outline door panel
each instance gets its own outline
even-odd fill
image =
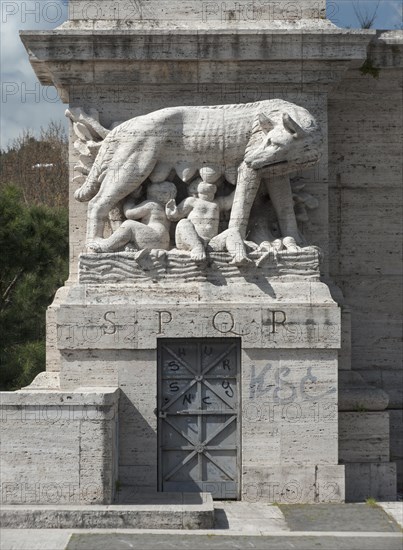
[[[214,498],[224,499],[228,498],[235,499],[239,497],[240,442],[238,411],[239,407],[240,339],[210,339],[158,339],[158,427],[159,449],[159,488],[163,491],[207,491],[212,493]]]

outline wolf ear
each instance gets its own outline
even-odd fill
[[[266,133],[270,132],[275,126],[274,122],[263,113],[259,113],[258,118],[261,129]]]
[[[296,137],[305,135],[306,133],[287,113],[283,113],[282,117],[284,126],[287,131]]]

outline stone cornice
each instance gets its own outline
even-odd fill
[[[351,60],[361,58],[371,38],[375,35],[375,31],[355,31],[335,28],[325,30],[308,29],[304,30],[292,29],[224,29],[188,30],[184,29],[108,30],[87,30],[57,29],[50,31],[21,31],[20,36],[31,57],[40,55],[59,60],[77,59],[122,59],[124,53],[125,59],[192,60],[214,59],[263,60],[277,59],[290,60],[302,58],[330,60],[337,59]]]
[[[264,63],[265,71],[271,71],[270,80],[274,82],[288,82],[289,76],[282,78],[278,66],[286,60],[290,67],[294,64],[296,74],[301,74],[301,66],[310,62],[308,80],[313,82],[315,78],[314,71],[333,70],[334,74],[320,77],[324,84],[337,80],[340,72],[346,69],[351,62],[365,60],[368,43],[375,31],[354,31],[332,27],[325,30],[314,29],[226,29],[194,30],[188,29],[106,30],[84,30],[58,29],[50,31],[22,31],[20,35],[36,74],[42,84],[56,86],[64,99],[67,100],[69,85],[104,84],[106,78],[112,83],[115,68],[118,75],[126,72],[126,85],[143,81],[152,64],[164,62],[169,64],[173,75],[176,69],[180,74],[191,61],[194,70],[203,65],[225,62],[232,62],[239,65],[254,62]],[[189,74],[189,82],[200,78],[200,74]],[[122,71],[124,63],[128,71]]]
[[[383,31],[379,30],[369,45],[368,51],[368,55],[374,68],[384,69],[403,68],[403,31],[399,30],[393,31]]]

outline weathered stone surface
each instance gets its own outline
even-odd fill
[[[370,463],[359,462],[355,463],[345,463],[346,502],[355,502],[364,501],[369,498],[373,498],[384,501],[396,501],[396,464],[389,462]]]
[[[341,348],[339,351],[339,371],[351,371],[351,311],[350,307],[346,306],[342,297],[338,301],[338,296],[334,299],[340,303],[341,307]]]
[[[328,502],[332,503],[345,501],[345,471],[343,466],[339,465],[324,465],[322,464],[317,466],[316,473],[317,501],[324,503]]]
[[[390,424],[390,460],[396,464],[398,481],[398,491],[402,492],[403,484],[402,480],[403,472],[403,410],[389,410]]]
[[[393,409],[401,409],[403,406],[403,372],[399,369],[397,363],[393,368],[389,369],[384,366],[380,368],[362,369],[359,372],[363,379],[369,384],[381,389],[388,394],[389,398],[388,408]],[[395,354],[395,349],[391,351]]]
[[[389,453],[389,412],[343,412],[339,414],[339,458],[342,463],[361,462],[389,462],[390,458]]]
[[[21,388],[21,391],[41,391],[56,390],[56,391],[60,389],[60,379],[59,372],[55,372],[51,370],[41,372],[36,376],[29,386]]]
[[[72,393],[53,390],[40,391],[1,392],[1,415],[2,431],[0,472],[3,504],[29,505],[34,504],[106,503],[112,500],[115,488],[117,457],[116,438],[118,390],[107,388],[76,389]]]
[[[399,32],[379,33],[377,39],[372,42],[369,51],[373,67],[379,70],[378,78],[363,74],[355,68],[348,71],[342,81],[329,96],[330,152],[330,238],[332,254],[331,272],[342,287],[347,303],[352,307],[352,351],[354,368],[371,369],[380,373],[386,368],[401,369],[401,330],[400,326],[401,274],[400,244],[401,238],[401,204],[400,197],[402,156],[400,123],[402,116],[401,92],[402,36]],[[398,384],[391,378],[388,387],[380,386],[393,393]],[[367,136],[363,142],[355,128],[359,128],[360,136]],[[384,135],[391,136],[385,141]]]
[[[250,349],[244,351],[243,398],[242,407],[243,429],[243,498],[284,502],[311,502],[344,500],[344,476],[342,467],[337,465],[337,359],[335,352],[328,350],[270,351]],[[320,484],[313,463],[317,464],[316,469],[324,467]]]
[[[132,486],[134,491],[139,493],[157,489],[157,461],[158,457],[157,444],[157,418],[155,412],[157,405],[156,391],[157,383],[157,373],[155,368],[156,354],[154,350],[137,350],[128,357],[129,361],[120,364],[118,373],[122,396],[120,403],[119,446],[119,478],[123,484]]]
[[[336,464],[337,448],[337,364],[335,351],[327,350],[271,351],[250,349],[244,351],[243,400],[243,464],[258,465],[263,468],[269,458],[269,464],[310,464],[314,456],[317,464]]]
[[[379,387],[372,386],[365,382],[359,372],[349,371],[339,371],[339,411],[382,411],[389,405],[389,398],[386,392]]]
[[[138,504],[112,505],[101,506],[96,504],[90,506],[58,505],[15,506],[9,505],[1,505],[1,522],[3,528],[78,529],[114,529],[118,528],[145,529],[208,529],[214,526],[214,510],[212,498],[208,493],[194,494],[173,493],[155,494],[143,493]]]
[[[400,190],[390,185],[380,189],[371,185],[371,215],[369,221],[367,212],[363,207],[363,197],[368,191],[358,187],[342,189],[342,202],[346,206],[343,210],[343,228],[341,228],[344,237],[343,244],[338,257],[340,274],[346,276],[352,274],[366,275],[365,278],[376,275],[398,275],[400,267],[400,259],[395,248],[401,226],[400,216],[401,212],[401,205],[399,204]],[[347,228],[354,234],[354,239],[349,238],[351,234]],[[379,284],[385,284],[381,281],[373,281]],[[360,250],[359,254],[355,253],[358,248]],[[386,151],[382,154],[386,156]],[[347,181],[344,185],[348,185]]]
[[[243,500],[251,502],[276,502],[290,504],[321,502],[344,502],[344,466],[321,466],[315,467],[302,465],[298,467],[289,466],[269,467],[259,470],[253,467],[245,466],[243,470],[244,483],[243,488]]]

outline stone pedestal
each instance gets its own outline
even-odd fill
[[[305,256],[279,252],[276,263],[272,257],[265,267],[278,273],[268,278],[264,268],[240,268],[228,266],[228,257],[217,258],[204,271],[187,259],[187,270],[182,266],[173,274],[170,268],[180,260],[172,253],[167,253],[164,270],[143,272],[144,279],[135,282],[121,273],[134,256],[130,253],[105,255],[103,268],[91,268],[92,254],[80,257],[80,278],[86,281],[63,290],[53,306],[56,322],[57,346],[61,354],[60,387],[65,391],[82,386],[118,386],[121,391],[119,410],[119,482],[129,494],[161,489],[158,473],[159,442],[158,413],[163,405],[158,394],[159,360],[156,347],[166,342],[177,347],[184,361],[188,352],[183,342],[198,342],[203,346],[214,347],[215,342],[238,341],[240,348],[240,367],[229,385],[224,378],[218,380],[229,396],[236,391],[237,399],[234,409],[238,416],[236,429],[237,457],[230,467],[235,483],[218,488],[212,480],[199,488],[213,493],[216,498],[239,498],[256,501],[301,502],[326,502],[344,500],[344,467],[338,465],[337,356],[340,345],[340,309],[331,297],[327,286],[320,282],[318,255],[316,249],[306,249]],[[223,392],[204,387],[202,410],[207,414],[216,411]],[[178,378],[172,375],[168,391],[173,395],[184,374],[179,371]],[[293,261],[295,275],[279,275],[278,269]],[[225,285],[218,283],[222,273],[216,265],[220,261],[228,271]]]

